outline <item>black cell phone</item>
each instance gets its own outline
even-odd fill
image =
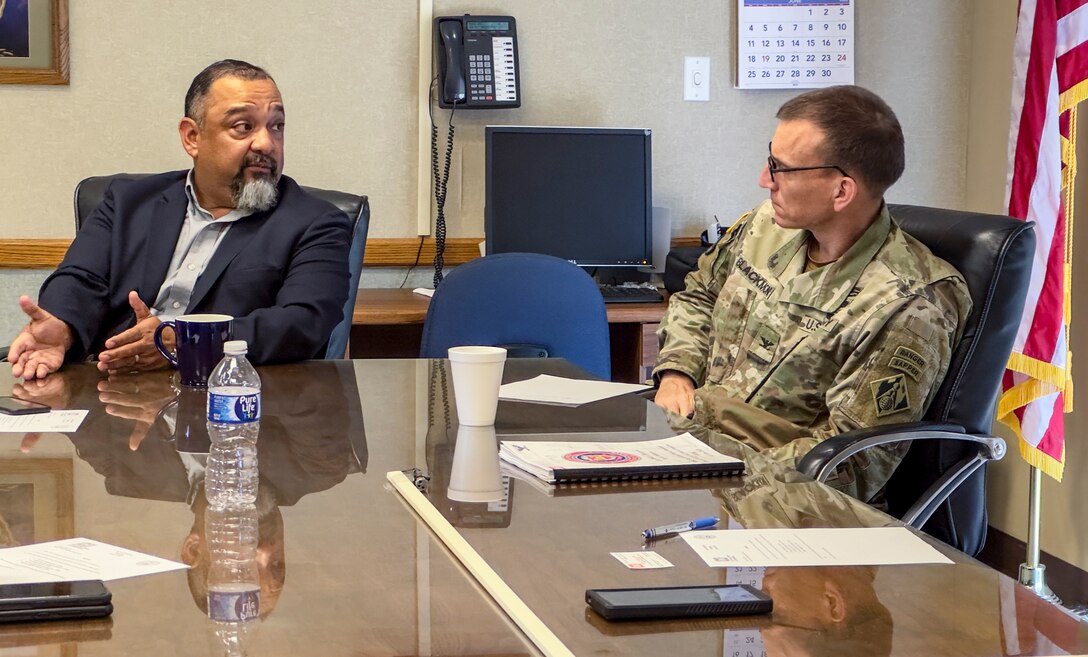
[[[36,608],[5,610],[0,611],[0,623],[25,622],[30,622],[54,620],[83,619],[101,618],[110,615],[113,610],[113,605],[108,603],[104,605]]]
[[[640,620],[687,617],[763,614],[772,612],[773,600],[760,590],[746,585],[719,585],[651,588],[593,589],[586,591],[586,602],[596,612],[607,620]]]
[[[49,412],[50,406],[36,402],[8,396],[0,396],[0,413],[15,415],[35,414]]]
[[[0,614],[17,611],[28,611],[44,609],[57,609],[71,607],[83,608],[110,605],[112,596],[101,580],[86,580],[80,581],[0,585]]]

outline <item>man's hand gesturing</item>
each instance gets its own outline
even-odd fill
[[[8,355],[8,360],[12,365],[12,375],[28,380],[44,377],[60,368],[64,361],[65,354],[73,342],[72,331],[66,323],[43,309],[25,295],[19,298],[20,308],[31,320],[11,344]]]

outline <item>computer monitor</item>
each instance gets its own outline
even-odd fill
[[[628,267],[649,265],[652,259],[651,130],[645,129],[500,126],[486,126],[485,228],[487,253],[528,252],[549,254],[585,267]]]

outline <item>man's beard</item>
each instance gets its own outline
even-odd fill
[[[236,209],[246,212],[260,212],[272,209],[278,203],[278,191],[275,181],[279,178],[278,166],[273,158],[259,155],[247,156],[232,183],[232,200]],[[260,165],[270,167],[270,172],[250,180],[245,179],[245,168],[253,165]]]

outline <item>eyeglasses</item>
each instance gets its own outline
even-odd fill
[[[844,176],[851,177],[844,169],[837,165],[826,165],[799,167],[784,167],[780,166],[771,153],[771,148],[772,142],[768,142],[768,154],[767,163],[770,179],[774,182],[776,173],[782,173],[812,170],[831,169],[835,169]]]

